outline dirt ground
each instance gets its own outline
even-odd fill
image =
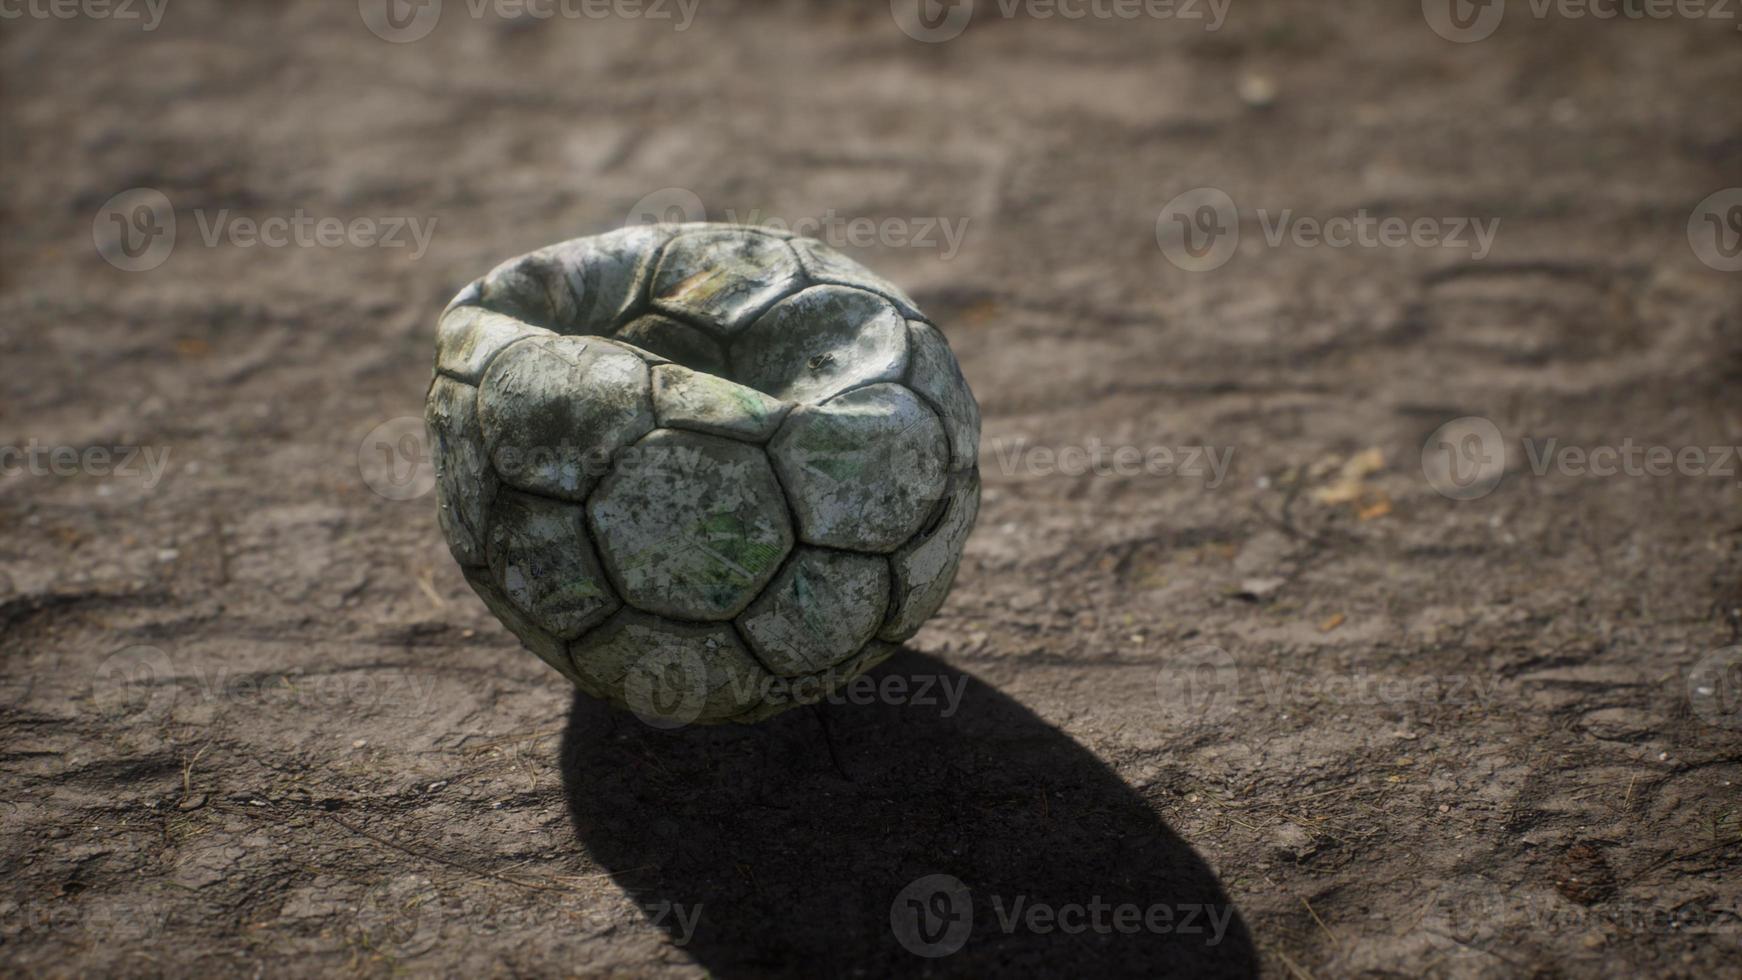
[[[456,0],[429,37],[387,44],[352,4],[171,0],[159,23],[29,16],[0,22],[0,445],[51,453],[0,477],[0,968],[16,975],[825,975],[1720,976],[1742,965],[1742,729],[1731,646],[1742,631],[1742,533],[1736,470],[1601,475],[1543,447],[1733,447],[1742,443],[1742,280],[1689,247],[1702,199],[1742,180],[1742,33],[1731,20],[1536,19],[1516,1],[1492,38],[1462,45],[1435,35],[1417,4],[1234,2],[1219,30],[1180,19],[1000,17],[988,0],[954,41],[913,41],[884,5],[702,3],[693,21],[475,18]],[[984,504],[952,599],[867,690],[751,728],[658,730],[577,696],[490,617],[444,550],[415,435],[439,310],[455,289],[506,257],[698,198],[712,220],[902,219],[873,242],[830,240],[909,290],[948,334],[984,409]],[[1318,220],[1371,215],[1499,223],[1490,248],[1266,241],[1280,213]],[[1157,217],[1176,195],[1208,185],[1238,202],[1240,247],[1219,269],[1187,271],[1158,244]],[[953,875],[972,894],[971,934],[957,953],[921,958],[896,935],[907,887],[931,875]],[[1492,421],[1510,467],[1491,494],[1460,500],[1435,491],[1436,428],[1466,415]],[[429,230],[428,241],[246,244],[245,222],[305,215]],[[160,191],[177,219],[171,255],[98,251],[121,191]],[[1067,931],[1009,912],[1164,907],[1172,927]],[[1214,451],[1225,474],[1114,469],[1115,448]],[[920,232],[941,220],[966,231],[951,254]],[[82,454],[57,476],[55,446]]]

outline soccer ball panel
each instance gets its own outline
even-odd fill
[[[568,278],[568,271],[554,253],[557,246],[521,257],[499,266],[480,282],[480,302],[487,309],[533,324],[560,332],[568,330],[575,321],[576,313],[575,297]]]
[[[668,226],[639,226],[589,238],[577,239],[562,246],[562,260],[569,271],[568,279],[576,297],[576,312],[571,331],[581,334],[608,334],[640,306],[657,250],[676,233]]]
[[[486,510],[497,490],[497,480],[484,454],[482,432],[478,416],[477,389],[443,376],[435,377],[426,401],[426,423],[431,436],[432,455],[437,474],[438,518],[455,559],[465,567],[485,564],[484,537]]]
[[[771,303],[797,286],[803,273],[795,255],[783,240],[749,230],[729,228],[680,234],[665,247],[652,281],[652,300],[656,309],[703,321],[724,336],[733,335]]]
[[[647,364],[638,356],[603,339],[552,336],[516,342],[497,357],[485,375],[480,402],[483,433],[492,464],[502,481],[518,489],[569,500],[581,500],[596,482],[613,454],[654,428]]]
[[[539,627],[563,640],[575,639],[613,613],[620,605],[609,585],[587,536],[581,506],[504,490],[492,507],[487,552],[494,586]]]
[[[618,339],[694,370],[708,374],[723,374],[725,370],[725,353],[719,343],[697,328],[658,314],[649,314],[636,319],[622,328],[616,335]]]
[[[438,330],[436,367],[439,372],[472,385],[479,384],[491,361],[505,348],[516,341],[529,337],[548,336],[549,332],[508,316],[473,305],[454,307],[442,317]]]
[[[897,286],[822,242],[808,238],[793,238],[792,244],[808,277],[814,282],[848,286],[877,293],[894,304],[905,318],[920,319],[924,316],[910,297]]]
[[[881,381],[900,381],[908,364],[908,342],[905,322],[892,305],[873,293],[837,286],[816,286],[782,300],[761,317],[730,348],[737,381],[784,400],[817,404],[848,390]]]
[[[943,335],[934,327],[922,321],[910,321],[908,325],[911,342],[911,361],[907,384],[928,400],[940,412],[950,441],[952,470],[964,469],[977,464],[981,421],[980,409]]]
[[[552,634],[533,623],[523,612],[499,592],[490,578],[489,570],[481,568],[464,568],[464,573],[468,583],[484,602],[486,606],[521,642],[524,646],[586,692],[597,697],[607,697],[606,689],[591,683],[576,668],[570,656],[568,645]]]
[[[686,429],[759,443],[770,438],[784,419],[791,406],[755,390],[714,375],[701,373],[676,365],[666,365],[653,369],[653,387],[656,415],[661,426]]]
[[[587,506],[590,526],[611,575],[626,602],[639,609],[683,620],[712,621],[731,619],[744,609],[776,572],[793,545],[794,536],[782,492],[761,449],[707,434],[659,429],[637,444],[601,483]]]
[[[888,603],[890,578],[887,560],[881,557],[805,547],[801,549],[739,619],[740,630],[761,662],[777,675],[791,677],[822,671],[850,657],[870,641],[882,623]]]
[[[877,384],[846,393],[820,406],[801,405],[794,410],[770,444],[770,452],[798,520],[800,536],[804,543],[865,552],[891,552],[915,534],[944,491],[949,447],[937,415],[910,390],[897,384]]]
[[[955,477],[945,512],[937,524],[900,549],[890,560],[894,583],[894,602],[887,622],[879,633],[881,639],[899,643],[908,639],[942,606],[952,586],[966,540],[976,520],[980,498],[980,484],[977,470]]]
[[[624,610],[571,648],[571,658],[578,673],[589,683],[610,693],[610,699],[629,708],[649,723],[664,726],[727,721],[758,706],[769,687],[769,675],[744,648],[730,624],[694,624],[676,623],[632,610]]]

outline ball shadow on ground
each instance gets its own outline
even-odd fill
[[[1096,756],[994,688],[927,655],[903,651],[854,687],[815,707],[795,709],[759,725],[659,729],[577,693],[563,741],[561,766],[571,815],[579,840],[656,923],[706,970],[719,976],[934,974],[1255,976],[1258,961],[1243,921],[1205,862]],[[867,697],[873,680],[887,696]]]

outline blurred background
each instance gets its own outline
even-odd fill
[[[1718,971],[1739,954],[1742,677],[1736,450],[1742,435],[1742,8],[1720,3],[997,0],[751,3],[708,0],[377,0],[281,3],[174,0],[3,0],[0,10],[0,607],[3,957],[20,972],[801,973],[809,956],[832,972],[1139,971],[1172,955],[1118,935],[1002,935],[984,895],[1146,896],[1147,861],[1187,868],[1195,901],[1238,908],[1243,927],[1193,970],[1295,976]],[[914,703],[828,706],[769,730],[668,741],[586,713],[472,596],[440,541],[420,420],[437,314],[455,290],[505,259],[562,239],[671,217],[779,225],[825,240],[904,287],[945,330],[984,409],[984,506],[951,602],[891,671],[973,677],[986,715]],[[975,937],[955,956],[913,957],[887,919],[902,883],[945,872],[976,888]],[[706,854],[643,853],[598,830],[613,820],[675,842],[723,821]],[[698,788],[745,766],[781,785],[718,798]],[[563,731],[619,754],[594,769],[558,752]]]

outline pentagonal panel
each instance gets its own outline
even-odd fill
[[[549,332],[508,316],[474,305],[463,305],[451,309],[441,318],[438,327],[436,367],[438,371],[473,385],[479,384],[492,359],[502,350],[516,341],[529,337],[546,336]]]
[[[882,556],[864,555],[802,547],[737,622],[761,662],[777,675],[789,677],[821,671],[850,657],[868,642],[882,624],[889,600],[889,564]]]
[[[591,489],[617,452],[653,428],[648,368],[643,359],[603,339],[552,336],[516,342],[497,356],[486,373],[481,391],[481,421],[491,462],[502,480],[515,488],[578,501]]]
[[[617,333],[618,339],[694,370],[708,374],[719,374],[725,371],[725,356],[720,344],[698,329],[659,314],[649,314],[635,319]]]
[[[663,365],[653,370],[653,389],[656,415],[661,426],[680,428],[755,442],[765,442],[777,429],[791,406],[755,390],[712,375],[699,373],[676,365]]]
[[[795,238],[790,243],[799,256],[804,270],[811,282],[849,286],[878,293],[896,305],[904,317],[917,319],[923,316],[912,299],[897,286],[829,246],[815,239]]]
[[[815,286],[783,300],[761,317],[731,346],[735,380],[787,401],[818,403],[848,389],[880,381],[900,381],[909,359],[906,322],[886,300],[869,292],[836,286]]]
[[[954,580],[966,541],[976,520],[980,499],[980,484],[977,470],[956,476],[943,512],[924,533],[900,549],[889,561],[894,579],[893,601],[888,620],[879,634],[882,639],[899,642],[911,637],[943,604]]]
[[[575,332],[586,334],[608,334],[627,319],[642,302],[655,254],[676,232],[669,226],[636,226],[601,235],[565,243],[557,248],[576,298]]]
[[[636,445],[601,483],[587,506],[590,523],[604,560],[625,601],[639,609],[681,619],[724,620],[739,614],[776,572],[793,543],[793,533],[781,491],[765,456],[757,447],[709,435],[660,428]]]
[[[679,235],[666,246],[651,283],[655,308],[703,320],[730,337],[777,298],[797,287],[802,273],[796,257],[783,240],[748,230],[727,228]]]
[[[527,648],[564,676],[594,696],[604,696],[603,689],[589,683],[575,668],[565,642],[538,626],[500,592],[492,580],[488,568],[464,568],[464,573],[468,583],[489,609],[521,642]]]
[[[543,629],[563,639],[575,639],[619,608],[586,534],[583,509],[578,505],[504,490],[492,507],[487,552],[495,586]]]
[[[911,390],[896,384],[879,384],[846,393],[820,406],[797,406],[770,444],[770,451],[798,521],[800,537],[805,543],[861,551],[891,552],[918,531],[945,488],[948,443],[938,418]]]
[[[929,401],[940,413],[950,442],[952,471],[975,466],[978,457],[981,420],[980,409],[945,338],[934,326],[921,321],[910,321],[908,325],[911,345],[908,385]]]
[[[575,669],[590,685],[606,691],[608,699],[629,708],[651,723],[665,726],[726,721],[758,705],[768,686],[769,677],[744,648],[730,625],[679,624],[625,609],[595,631],[569,648]]]
[[[455,559],[463,566],[477,566],[485,563],[484,538],[486,509],[497,490],[497,478],[488,466],[477,408],[477,388],[439,375],[433,382],[426,401],[426,423],[432,439],[431,452],[437,475],[438,520]]]
[[[480,283],[482,305],[489,309],[529,323],[560,332],[568,331],[574,324],[577,308],[565,265],[554,254],[556,246],[509,260],[490,272]]]

